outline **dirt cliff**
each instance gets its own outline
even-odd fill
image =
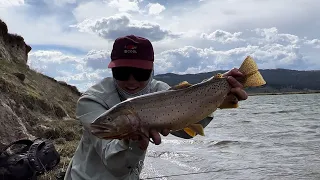
[[[26,64],[28,58],[28,54],[31,50],[32,48],[28,45],[25,43],[24,38],[18,35],[8,33],[8,28],[6,24],[1,20],[0,21],[0,58],[6,59],[8,61],[18,63]]]
[[[26,64],[31,47],[27,45],[22,37],[18,35],[8,33],[8,29],[6,24],[0,20],[0,138],[0,150],[5,145],[15,140],[22,138],[29,138],[42,137],[56,140],[57,147],[62,157],[61,166],[65,167],[73,153],[81,133],[79,124],[75,119],[75,114],[76,102],[81,94],[76,87],[69,85],[64,82],[60,82],[50,77],[44,75],[33,70]]]

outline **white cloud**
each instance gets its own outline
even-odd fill
[[[130,15],[126,14],[116,14],[116,15],[93,20],[91,19],[87,19],[80,23],[72,26],[78,28],[82,32],[96,33],[98,35],[108,40],[113,40],[120,36],[124,36],[130,34],[138,35],[139,36],[143,36],[153,41],[158,41],[167,38],[175,38],[180,36],[171,32],[160,27],[160,25],[155,23],[144,21],[131,20]]]
[[[98,69],[106,69],[110,60],[110,53],[112,52],[102,50],[96,51],[98,50],[93,50],[89,52],[88,53],[84,59],[84,60],[86,63],[87,67],[90,67],[95,70]]]
[[[84,63],[80,58],[73,55],[68,55],[56,50],[50,51],[42,50],[38,50],[40,51],[31,52],[29,53],[28,64],[31,67],[37,71],[43,73],[52,77],[55,77],[60,75],[60,70],[61,72],[66,71],[74,71],[75,67]]]
[[[270,43],[278,43],[293,44],[297,44],[299,41],[299,37],[291,34],[287,34],[279,33],[277,28],[275,27],[271,27],[273,28],[266,28],[264,29],[258,28],[254,30],[257,34],[263,37],[264,37],[264,41]]]
[[[117,8],[120,12],[127,12],[129,11],[138,12],[140,9],[138,4],[140,2],[136,0],[109,0],[111,1],[107,4],[111,7]]]
[[[200,33],[208,31],[213,31],[217,29],[222,29],[226,31],[241,31],[245,29],[263,28],[276,26],[277,27],[285,28],[285,26],[293,26],[303,23],[311,19],[320,14],[317,9],[320,8],[320,4],[315,0],[296,1],[294,2],[287,0],[278,1],[272,0],[265,1],[259,0],[230,0],[226,1],[220,0],[209,0],[196,4],[194,3],[189,6],[182,6],[180,3],[179,6],[170,8],[170,11],[165,14],[169,19],[164,19],[173,31],[180,31],[183,29],[191,29],[196,30]],[[172,15],[177,15],[177,20],[171,21]],[[309,26],[318,26],[315,24],[309,24]],[[305,32],[312,30],[307,30],[307,28],[303,28]],[[294,26],[289,29],[294,31]]]
[[[79,56],[71,54],[67,54],[56,50],[40,50],[33,52],[29,53],[28,65],[33,69],[46,75],[53,77],[58,80],[64,81],[77,86],[79,90],[83,91],[88,87],[86,86],[99,81],[104,77],[110,76],[110,71],[107,67],[109,60],[110,52],[98,50],[93,50],[89,51],[86,55]]]
[[[202,38],[219,42],[224,44],[227,43],[235,42],[240,41],[244,41],[238,37],[243,33],[239,32],[232,33],[221,30],[217,30],[209,34],[203,33],[201,34],[201,38]]]
[[[24,0],[0,0],[0,8],[6,8],[12,6],[19,6],[24,4]]]
[[[314,48],[320,48],[320,39],[313,39],[311,40],[306,40],[305,44],[313,45]]]
[[[75,4],[76,2],[76,0],[54,0],[54,3],[59,6],[62,6],[68,4]],[[53,0],[49,0],[51,1]],[[47,2],[49,2],[48,0]]]
[[[0,5],[6,4],[6,8],[0,8],[0,17],[8,24],[9,32],[20,33],[33,48],[30,54],[29,63],[34,67],[53,77],[64,79],[70,83],[78,86],[82,89],[104,77],[110,75],[107,65],[109,61],[113,40],[121,35],[134,34],[149,38],[154,45],[156,56],[156,73],[176,72],[181,73],[195,73],[220,69],[227,69],[238,66],[246,55],[252,55],[257,61],[260,68],[320,69],[320,62],[318,61],[320,44],[318,16],[320,16],[320,4],[315,0],[294,1],[284,0],[280,1],[242,0],[217,0],[195,1],[191,0],[181,1],[121,0],[65,0],[61,1],[55,0],[23,1],[16,0],[14,1],[0,1]]]
[[[87,1],[80,4],[72,10],[73,15],[77,23],[84,21],[86,19],[94,19],[98,18],[111,16],[119,12],[116,8],[111,8],[106,2],[100,1]]]
[[[29,60],[30,64],[31,63],[33,59],[36,59],[38,61],[34,63],[46,62],[59,63],[57,64],[65,63],[69,63],[73,62],[77,63],[81,63],[81,61],[78,61],[76,57],[68,55],[66,55],[59,51],[48,51],[40,50],[38,51],[29,53],[29,57],[32,59],[31,61]]]
[[[148,11],[149,14],[152,15],[158,15],[166,9],[165,6],[162,5],[158,3],[149,3],[147,7],[149,8]]]
[[[157,55],[158,59],[156,73],[164,73],[169,72],[180,73],[193,73],[206,72],[221,69],[226,70],[241,64],[241,61],[248,55],[253,56],[257,61],[259,67],[264,69],[271,68],[313,69],[314,68],[320,68],[320,63],[316,64],[314,59],[300,49],[305,43],[315,44],[319,41],[301,39],[297,36],[287,34],[279,33],[277,29],[274,26],[273,28],[257,29],[253,30],[257,36],[252,35],[251,37],[244,40],[241,36],[242,32],[238,32],[236,38],[245,41],[245,45],[237,44],[238,40],[228,41],[234,43],[235,48],[230,48],[226,50],[218,50],[212,47],[204,48],[199,48],[192,46],[187,46],[180,48],[165,51]],[[230,32],[222,31],[221,36],[211,36],[209,39],[219,40],[221,43],[225,43],[228,38],[234,37]]]

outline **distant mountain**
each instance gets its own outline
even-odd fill
[[[248,89],[248,93],[276,93],[297,92],[301,92],[320,91],[320,70],[310,71],[301,71],[285,69],[265,69],[260,71],[267,83],[264,87],[254,88]],[[155,79],[163,81],[167,83],[171,86],[179,83],[183,81],[187,81],[192,84],[200,82],[204,79],[208,78],[218,73],[227,72],[224,70],[220,70],[216,71],[210,72],[205,73],[180,75],[171,73],[156,75]]]

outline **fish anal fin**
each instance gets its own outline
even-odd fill
[[[192,84],[188,83],[190,82],[184,81],[180,83],[179,84],[174,86],[169,89],[170,90],[174,90],[186,88],[192,86]]]
[[[186,133],[192,137],[196,136],[198,134],[202,136],[204,136],[204,130],[202,125],[200,124],[190,124],[190,125],[183,129]]]
[[[185,133],[186,132],[189,136],[194,137],[196,136],[196,132],[191,129],[187,127],[183,129]]]
[[[238,108],[239,106],[237,102],[236,104],[232,103],[225,102],[218,107],[221,109],[225,109]]]
[[[241,81],[244,87],[258,87],[266,84],[266,82],[259,71],[258,67],[256,63],[252,57],[248,56],[246,58],[241,65],[239,69],[239,70],[244,76],[244,77]]]

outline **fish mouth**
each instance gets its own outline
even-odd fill
[[[136,119],[130,115],[125,115],[127,116],[124,116],[126,120],[121,122],[121,124],[109,122],[110,123],[102,122],[94,122],[90,124],[90,131],[93,135],[103,139],[112,139],[117,138],[126,137],[138,130],[139,126],[139,121],[136,121]]]
[[[91,132],[93,135],[98,137],[102,139],[121,139],[126,137],[130,137],[131,134],[135,132],[134,131],[130,132],[123,133],[119,133],[119,128],[116,128],[115,126],[108,124],[91,124]]]

